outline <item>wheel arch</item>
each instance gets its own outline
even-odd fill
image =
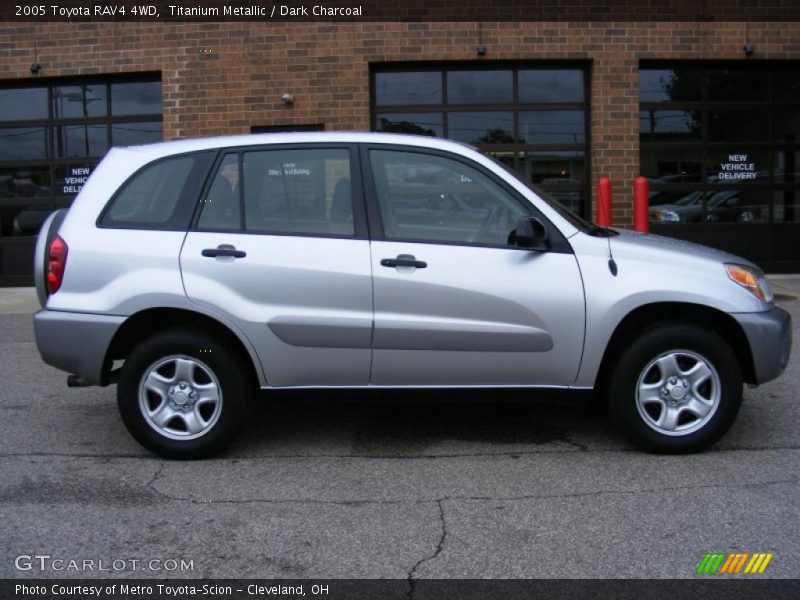
[[[250,344],[242,335],[212,316],[194,311],[177,308],[156,308],[140,311],[128,317],[115,334],[109,346],[104,361],[102,386],[107,384],[113,379],[112,366],[114,361],[125,359],[136,345],[156,332],[176,328],[196,329],[213,337],[223,343],[232,350],[243,363],[256,389],[265,383],[259,360],[255,351]]]
[[[667,322],[689,324],[712,330],[723,338],[735,354],[740,366],[744,383],[756,383],[755,366],[749,343],[741,325],[730,315],[717,309],[698,304],[678,302],[661,302],[642,305],[632,310],[618,323],[608,342],[595,377],[594,387],[597,391],[605,389],[615,360],[624,349],[627,341],[643,330]]]

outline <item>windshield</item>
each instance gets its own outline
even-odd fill
[[[584,219],[573,212],[536,185],[527,181],[523,178],[514,170],[485,152],[478,150],[485,156],[535,193],[561,216],[578,229],[585,233],[597,230],[598,226]]]

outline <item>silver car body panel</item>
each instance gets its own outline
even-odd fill
[[[728,278],[723,263],[728,262],[750,265],[748,261],[720,251],[699,245],[663,237],[619,230],[620,236],[608,238],[595,237],[579,233],[570,238],[578,260],[586,289],[586,341],[581,369],[574,385],[581,387],[593,386],[604,352],[614,331],[623,318],[637,308],[654,303],[675,302],[707,306],[725,312],[762,312],[771,308]],[[607,264],[610,256],[614,259],[618,271],[615,277]]]
[[[775,306],[771,311],[756,313],[736,313],[732,314],[742,328],[748,340],[754,360],[754,366],[755,383],[763,383],[777,377],[784,371],[788,364],[792,345],[792,330],[791,317],[789,313]]]
[[[96,228],[81,232],[69,213],[62,226],[60,234],[68,244],[67,266],[61,288],[58,293],[48,297],[47,307],[53,310],[66,310],[102,314],[131,315],[142,310],[162,306],[171,306],[176,302],[186,303],[180,272],[178,257],[186,232]]]
[[[107,350],[115,333],[125,320],[125,317],[84,313],[58,311],[43,309],[34,314],[34,332],[37,345],[44,362],[69,373],[78,374],[86,383],[95,385],[101,383]]]
[[[124,181],[137,170],[155,158],[149,152],[125,148],[112,148],[101,163],[96,167],[67,213],[58,232],[68,245],[67,266],[59,293],[47,298],[46,307],[52,310],[57,310],[128,316],[149,308],[187,304],[180,275],[178,257],[185,235],[185,231],[167,231],[136,229],[108,229],[95,227],[95,223],[109,199]]]
[[[180,261],[187,295],[194,304],[216,311],[224,311],[252,342],[258,354],[269,385],[277,387],[299,385],[368,385],[372,350],[364,339],[371,338],[372,318],[372,287],[368,240],[202,232],[193,231],[187,234]],[[246,253],[246,258],[202,257],[202,249],[213,248],[227,243]]]
[[[522,385],[570,385],[574,382],[580,362],[584,331],[584,298],[583,287],[574,255],[473,246],[377,241],[372,243],[375,319],[372,383],[378,385],[438,384],[473,385],[513,384]],[[384,267],[380,260],[408,253],[428,266],[418,269]]]
[[[76,313],[122,317],[130,317],[142,311],[158,308],[166,308],[195,312],[216,320],[237,336],[255,364],[259,365],[257,355],[250,341],[224,311],[207,309],[192,303],[186,296],[181,278],[178,258],[186,232],[121,229],[109,229],[81,227],[70,209],[59,232],[69,245],[67,265],[60,291],[46,299],[45,307],[57,315]],[[260,383],[266,384],[263,372],[258,366],[256,370]],[[69,370],[89,381],[93,374]],[[73,352],[79,353],[89,351],[87,347],[76,347]],[[101,365],[107,349],[96,359]],[[44,242],[41,238],[37,243],[37,255]],[[45,352],[40,344],[40,351]]]

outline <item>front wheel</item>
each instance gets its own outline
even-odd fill
[[[118,405],[124,423],[135,439],[146,448],[166,458],[183,459],[205,458],[218,453],[234,439],[244,420],[251,393],[248,375],[234,356],[218,341],[199,332],[188,330],[174,330],[160,333],[143,342],[132,351],[123,365],[117,389]]]
[[[714,332],[689,325],[671,324],[650,329],[634,340],[618,358],[608,386],[609,405],[613,415],[628,438],[643,450],[662,453],[687,453],[703,450],[719,440],[731,426],[738,412],[742,396],[742,374],[737,358],[727,343]]]

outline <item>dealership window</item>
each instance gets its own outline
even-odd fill
[[[576,212],[586,215],[588,192],[588,70],[580,65],[526,65],[434,66],[378,66],[372,72],[372,128],[377,131],[415,134],[449,138],[475,145],[518,172],[524,177]]]
[[[796,159],[800,150],[800,69],[792,63],[750,63],[746,65],[722,63],[643,63],[640,72],[640,145],[642,174],[651,179],[650,221],[666,225],[690,223],[711,224],[735,223],[760,224],[800,222],[800,182],[796,177]]]
[[[54,209],[69,205],[104,154],[113,146],[142,144],[163,140],[161,85],[159,75],[144,75],[60,79],[0,83],[0,239],[35,235],[46,216]]]

